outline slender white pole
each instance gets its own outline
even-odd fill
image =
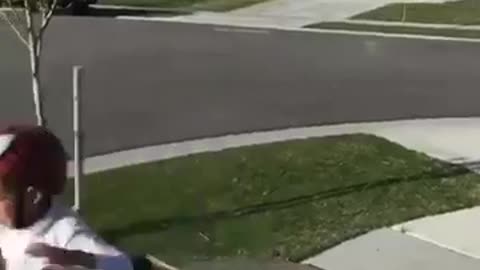
[[[81,207],[81,180],[83,173],[82,139],[81,124],[81,88],[82,72],[83,68],[80,66],[74,66],[73,69],[73,121],[74,143],[74,211],[80,211]]]

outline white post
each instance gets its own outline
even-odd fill
[[[81,205],[81,180],[83,173],[82,139],[81,124],[81,94],[82,66],[74,66],[73,69],[73,121],[74,143],[74,211],[80,211]]]

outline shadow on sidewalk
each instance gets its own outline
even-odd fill
[[[291,208],[300,205],[360,192],[401,183],[414,182],[430,179],[439,179],[447,177],[459,176],[470,173],[470,170],[460,166],[456,166],[452,165],[448,170],[440,172],[425,172],[417,175],[386,179],[373,182],[359,184],[322,191],[278,201],[262,203],[259,204],[226,210],[195,216],[181,216],[166,218],[144,220],[119,228],[102,231],[102,235],[111,241],[115,241],[122,237],[138,234],[143,234],[167,230],[170,226],[217,221],[223,219],[235,218],[272,211],[276,211]]]

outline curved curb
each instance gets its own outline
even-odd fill
[[[371,134],[385,138],[404,145],[403,136],[409,136],[412,130],[425,132],[437,128],[449,130],[456,128],[478,128],[480,133],[480,118],[445,118],[441,119],[425,119],[347,124],[286,129],[273,131],[259,132],[200,139],[182,142],[158,145],[128,150],[87,158],[84,163],[85,174],[100,172],[123,167],[136,165],[207,152],[215,152],[231,148],[301,139],[359,133]],[[434,157],[445,159],[452,162],[456,160],[466,160],[446,155],[433,153]],[[429,152],[428,148],[418,149],[416,142],[412,143],[407,142],[406,147]],[[73,166],[69,162],[69,176],[73,171]]]
[[[393,33],[389,33],[370,31],[360,31],[336,29],[320,29],[300,27],[285,27],[269,24],[260,25],[248,23],[227,23],[223,21],[207,20],[204,21],[187,18],[181,16],[177,17],[162,18],[156,17],[151,18],[147,17],[123,16],[117,16],[116,19],[123,20],[157,22],[171,23],[194,24],[206,26],[217,26],[253,29],[277,30],[281,31],[326,34],[332,34],[375,37],[388,38],[416,39],[421,40],[446,41],[474,43],[480,43],[480,39],[476,38],[439,36],[433,35],[411,34]]]

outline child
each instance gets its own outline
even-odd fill
[[[46,265],[79,266],[92,269],[111,270],[132,270],[131,259],[99,238],[81,219],[75,212],[59,203],[54,197],[63,192],[67,177],[66,169],[67,159],[65,151],[59,139],[45,128],[34,126],[25,126],[21,127],[9,127],[0,132],[0,248],[8,269],[17,270],[43,269]]]

